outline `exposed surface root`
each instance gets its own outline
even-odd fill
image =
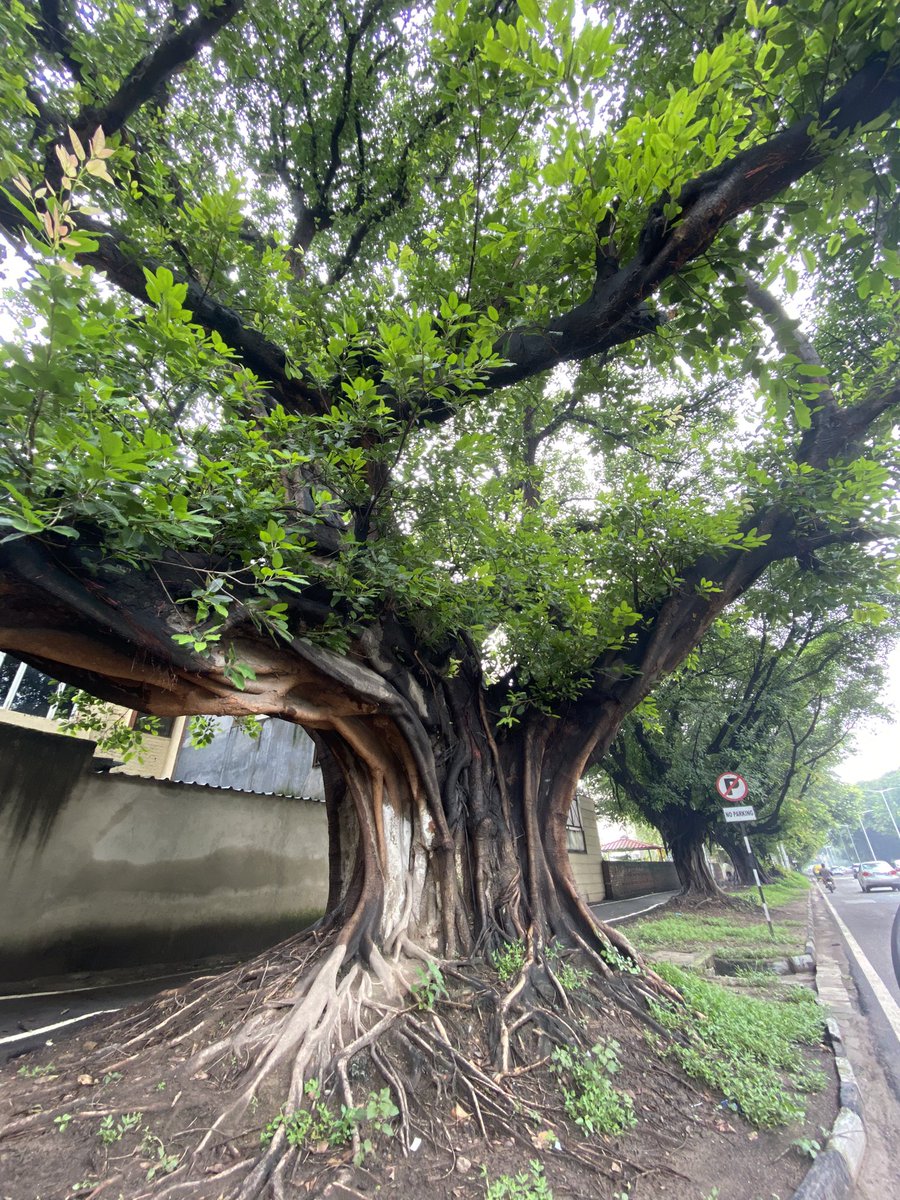
[[[400,1180],[407,1163],[421,1162],[422,1147],[450,1156],[447,1171],[454,1171],[461,1141],[515,1146],[521,1163],[545,1147],[601,1177],[623,1184],[623,1162],[633,1180],[664,1167],[626,1158],[612,1145],[589,1143],[567,1126],[553,1055],[557,1047],[583,1052],[604,1035],[632,1041],[639,1057],[638,1081],[646,1071],[643,1026],[664,1032],[646,1011],[646,995],[675,994],[650,971],[637,976],[596,969],[597,951],[574,952],[579,982],[565,972],[569,952],[545,954],[528,938],[523,966],[505,985],[488,965],[467,960],[442,964],[403,935],[394,938],[394,953],[365,967],[358,958],[348,964],[343,941],[309,934],[223,976],[162,995],[145,1009],[123,1014],[90,1051],[76,1040],[57,1056],[55,1074],[24,1079],[6,1090],[0,1146],[17,1157],[22,1147],[58,1150],[53,1119],[68,1113],[94,1146],[81,1178],[96,1179],[95,1195],[123,1192],[134,1200],[283,1200],[317,1191],[340,1170],[364,1170],[368,1155],[391,1155]],[[144,1141],[126,1130],[108,1151],[95,1138],[105,1117],[115,1122],[138,1112]],[[431,997],[411,987],[423,962],[440,975],[445,991]],[[695,1108],[701,1093],[662,1067],[657,1079]],[[661,1122],[659,1137],[670,1146],[673,1133]],[[615,938],[619,954],[631,950],[625,938]],[[147,1179],[157,1160],[166,1164]]]

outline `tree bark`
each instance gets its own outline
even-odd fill
[[[708,823],[689,807],[673,807],[669,810],[665,810],[654,819],[672,856],[681,885],[681,895],[690,898],[727,900],[726,893],[720,888],[713,875],[704,852],[704,846]]]
[[[723,832],[716,834],[716,839],[728,855],[734,867],[737,879],[744,886],[755,886],[753,867],[755,862],[761,883],[770,882],[770,878],[755,854],[748,854],[741,835],[732,837]]]

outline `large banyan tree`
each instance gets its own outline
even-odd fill
[[[511,939],[528,946],[520,998],[554,985],[545,949],[551,938],[579,952],[603,975],[631,949],[622,935],[597,927],[576,892],[566,854],[566,819],[581,772],[725,608],[778,559],[851,575],[885,536],[891,490],[890,418],[899,398],[893,363],[898,68],[895,5],[882,0],[797,4],[576,5],[572,0],[396,3],[391,0],[123,5],[17,1],[3,8],[0,227],[12,248],[14,333],[2,354],[0,646],[73,686],[153,714],[270,715],[305,726],[323,751],[331,841],[331,895],[308,985],[294,1009],[247,1023],[238,1041],[254,1053],[247,1094],[277,1065],[293,1064],[293,1098],[329,1048],[348,996],[397,994],[410,958],[474,958]],[[814,343],[818,316],[842,311],[830,360]],[[804,334],[789,314],[788,292],[804,310]],[[507,1026],[498,1032],[498,1055],[512,1054]]]

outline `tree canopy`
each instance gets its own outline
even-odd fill
[[[26,346],[4,364],[6,521],[21,532],[71,538],[90,524],[106,553],[143,565],[175,549],[208,555],[181,606],[185,665],[221,641],[238,608],[261,626],[346,649],[349,629],[388,607],[421,622],[434,642],[465,629],[491,645],[525,697],[551,709],[559,696],[585,690],[601,659],[666,597],[680,571],[705,553],[747,562],[858,534],[847,526],[865,510],[872,531],[885,467],[859,453],[828,466],[893,400],[891,181],[897,137],[886,125],[898,83],[886,52],[894,14],[888,6],[748,9],[695,43],[710,14],[655,20],[684,52],[660,65],[629,14],[576,14],[571,5],[405,7],[375,4],[326,9],[230,4],[199,12],[40,10],[13,5],[3,19],[26,68],[5,83],[16,116],[4,132],[3,159],[11,176],[0,218],[11,237],[28,236],[33,260],[21,304]],[[830,284],[869,301],[862,317],[882,335],[864,363],[847,366],[837,397],[799,347],[767,356],[753,313],[785,322],[757,288],[770,280],[815,289],[819,261]],[[747,397],[720,380],[756,374],[770,416],[756,438],[736,434]],[[790,529],[762,528],[780,507],[791,508]]]
[[[287,1069],[287,1112],[301,1105],[307,1080],[344,1069],[333,1048],[342,1030],[413,1028],[397,996],[410,990],[411,964],[477,958],[511,940],[523,944],[521,975],[502,1005],[489,1001],[492,1047],[501,1076],[539,1049],[540,1029],[560,1029],[553,945],[580,956],[604,980],[631,966],[614,991],[623,1006],[668,990],[615,928],[599,928],[578,894],[566,854],[566,817],[581,774],[607,751],[622,723],[772,564],[791,559],[817,580],[852,584],[856,613],[873,618],[893,580],[897,307],[898,9],[886,0],[601,5],[517,0],[159,3],[10,0],[0,11],[0,224],[21,283],[8,308],[15,328],[0,352],[0,647],[99,697],[157,714],[273,715],[304,725],[318,741],[325,779],[331,848],[329,916],[290,950],[309,972],[301,987],[289,956],[278,961],[285,1006],[250,1008],[238,1034],[209,1030],[202,1062],[234,1054],[242,1082],[224,1122],[235,1121],[266,1079]],[[238,1191],[255,1198],[286,1148],[283,1127]],[[432,1036],[425,1050],[482,1089],[486,1077]]]

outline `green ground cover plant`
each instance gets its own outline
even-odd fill
[[[654,918],[648,918],[630,927],[631,940],[643,951],[666,949],[687,950],[710,948],[725,949],[749,957],[759,957],[753,951],[765,951],[765,956],[776,957],[799,952],[803,945],[805,925],[795,920],[774,923],[775,941],[771,937],[765,923],[744,923],[737,919],[676,913]]]
[[[325,1143],[332,1148],[342,1146],[353,1140],[354,1132],[379,1133],[389,1137],[393,1135],[392,1121],[400,1112],[391,1099],[389,1088],[385,1087],[378,1092],[370,1092],[364,1105],[357,1107],[340,1106],[340,1113],[336,1114],[327,1106],[320,1082],[314,1078],[308,1081],[304,1089],[309,1106],[287,1113],[282,1109],[261,1131],[260,1140],[264,1148],[270,1144],[279,1128],[284,1127],[287,1145],[303,1150],[317,1143]],[[360,1148],[356,1159],[360,1162],[375,1149],[371,1136],[360,1138]]]
[[[770,909],[778,908],[797,899],[809,891],[811,885],[809,880],[800,872],[790,871],[782,875],[773,882],[764,885],[764,891],[767,903]],[[757,888],[751,889],[741,889],[739,893],[732,892],[760,907],[761,903]]]
[[[732,1106],[757,1127],[770,1128],[802,1120],[805,1114],[803,1094],[823,1087],[826,1080],[823,1072],[806,1064],[801,1047],[819,1044],[824,1031],[824,1018],[812,992],[797,987],[782,1002],[746,996],[669,964],[658,964],[659,973],[682,993],[687,1005],[679,1008],[667,1001],[650,1003],[654,1017],[677,1037],[667,1046],[658,1041],[659,1052],[676,1059],[688,1074],[722,1093]]]
[[[532,1160],[529,1165],[529,1171],[519,1173],[514,1176],[504,1175],[493,1181],[489,1181],[486,1168],[482,1168],[486,1185],[485,1200],[553,1200],[553,1196],[543,1172],[543,1168],[539,1160]]]
[[[502,983],[509,982],[524,966],[526,954],[526,947],[522,941],[506,943],[491,954],[491,961]]]
[[[559,1046],[552,1053],[553,1068],[558,1077],[567,1115],[588,1134],[600,1133],[619,1134],[633,1127],[636,1123],[631,1097],[613,1086],[608,1077],[617,1073],[619,1069],[618,1054],[619,1044],[614,1040],[598,1043],[587,1053]]]

